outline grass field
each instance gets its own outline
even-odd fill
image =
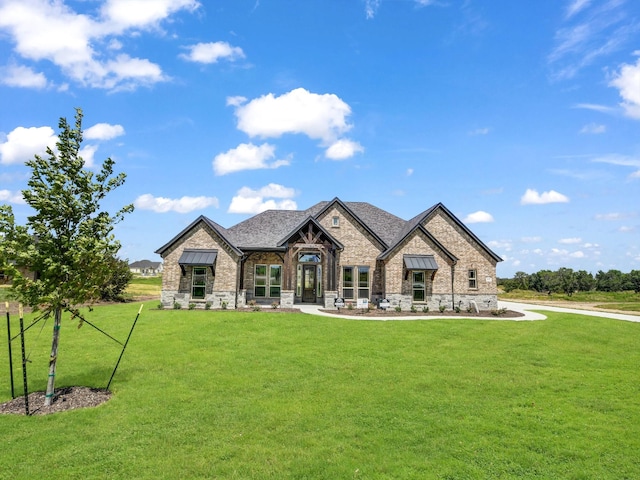
[[[113,398],[99,407],[45,416],[0,416],[0,479],[159,478],[457,479],[518,478],[609,479],[640,478],[640,324],[551,312],[547,321],[533,322],[450,320],[381,322],[343,320],[297,314],[262,312],[155,310],[155,303],[142,314],[112,386]],[[65,321],[62,332],[57,385],[105,387],[121,348],[86,325],[77,330],[75,322]],[[34,362],[29,365],[30,390],[44,389],[51,324],[28,331],[27,348]],[[124,340],[137,311],[137,303],[95,308],[89,319],[116,337]],[[10,398],[6,347],[0,349],[0,402]],[[6,322],[0,322],[0,342],[6,339]]]
[[[542,293],[529,290],[515,290],[508,293],[499,293],[499,300],[511,301],[523,300],[527,301],[554,302],[554,301],[592,304],[598,308],[611,309],[633,312],[640,312],[640,293],[634,293],[633,291],[617,292],[599,292],[595,291],[587,292],[576,292],[570,296],[562,293],[554,293],[550,295],[546,293]]]

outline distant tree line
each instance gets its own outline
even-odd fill
[[[514,278],[504,278],[498,279],[498,284],[506,293],[515,290],[529,290],[547,293],[564,293],[570,296],[575,292],[586,292],[591,291],[610,292],[633,291],[640,294],[640,270],[633,270],[628,273],[613,269],[606,272],[599,270],[595,276],[591,273],[584,270],[575,271],[570,268],[561,268],[555,271],[543,270],[530,274],[520,271],[515,273]]]

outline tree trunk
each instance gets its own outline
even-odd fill
[[[45,406],[49,406],[52,403],[55,386],[55,379],[57,360],[57,355],[59,340],[61,322],[62,312],[62,308],[58,307],[55,309],[52,342],[52,344],[49,365],[49,370],[47,386],[45,397]]]

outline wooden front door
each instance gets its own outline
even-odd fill
[[[316,265],[303,265],[302,292],[302,302],[307,302],[316,303]]]

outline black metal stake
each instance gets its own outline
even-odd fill
[[[11,339],[10,324],[10,320],[9,303],[5,302],[6,309],[7,329],[8,339],[8,343],[9,365],[10,373],[11,393],[12,399],[15,399],[14,380],[12,360],[12,349],[11,345],[12,341]]]
[[[118,367],[123,355],[136,324],[142,310],[144,304],[142,304],[134,321],[127,338],[123,346],[123,348],[110,378],[106,388],[107,392],[109,389],[109,387]]]
[[[22,306],[20,303],[19,310],[19,317],[21,336],[22,363],[23,367],[23,388],[24,392],[25,412],[28,417],[29,415],[28,390],[27,373],[27,363],[25,347],[24,334],[23,313]]]

